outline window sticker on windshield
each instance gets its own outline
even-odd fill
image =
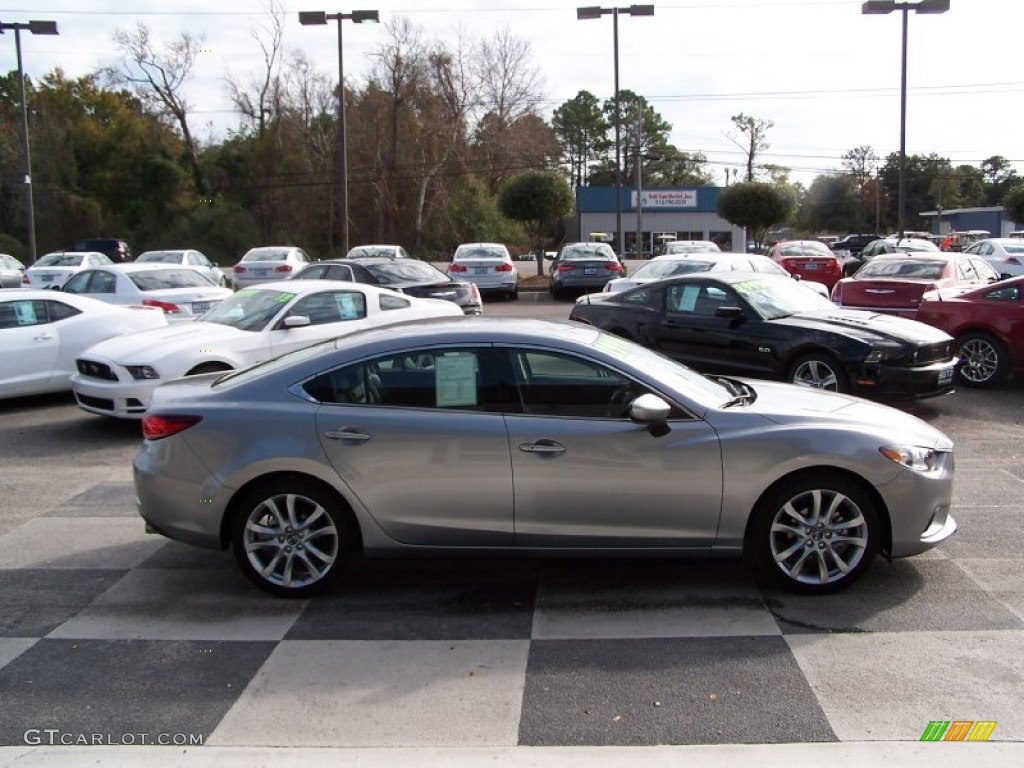
[[[244,298],[249,298],[258,294],[258,291],[253,289],[244,289],[236,292],[235,295],[236,296]]]
[[[18,324],[23,326],[28,325],[34,325],[38,323],[34,302],[30,301],[19,302],[12,303],[16,316]]]
[[[293,293],[281,293],[274,297],[274,302],[279,304],[286,303],[292,299],[296,295]]]
[[[478,403],[476,376],[476,356],[472,353],[456,353],[440,356],[435,359],[436,406],[441,407],[472,406]]]
[[[701,285],[684,285],[681,290],[673,290],[670,294],[669,308],[671,311],[688,312],[693,312],[701,289]]]
[[[360,318],[360,311],[355,294],[346,293],[344,294],[336,294],[335,299],[341,320],[351,320]]]

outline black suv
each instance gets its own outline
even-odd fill
[[[70,250],[79,251],[95,251],[107,255],[113,262],[118,263],[131,262],[134,257],[127,243],[123,240],[115,238],[90,238],[77,241]]]

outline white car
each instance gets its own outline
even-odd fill
[[[697,272],[742,271],[774,274],[790,276],[790,274],[769,257],[759,255],[740,253],[702,252],[694,251],[657,257],[639,267],[629,277],[613,279],[606,284],[602,293],[610,294],[628,290],[643,284],[670,277]],[[829,299],[829,292],[825,285],[811,281],[801,281],[801,284]]]
[[[237,289],[264,283],[288,279],[295,273],[313,261],[301,248],[293,246],[269,246],[250,249],[232,269],[232,286]]]
[[[345,258],[353,259],[366,258],[375,258],[406,259],[411,258],[408,253],[402,246],[398,245],[369,244],[357,246],[350,249]]]
[[[977,242],[965,249],[965,253],[977,255],[984,259],[1002,276],[1017,276],[1024,275],[1024,239],[1018,238],[989,238]]]
[[[22,288],[60,288],[71,276],[85,269],[113,264],[111,259],[103,253],[88,251],[64,251],[50,253],[43,256],[25,270]]]
[[[140,305],[157,307],[164,311],[171,321],[195,319],[233,294],[231,290],[217,285],[208,278],[189,268],[148,263],[126,263],[86,269],[69,278],[60,290],[72,294],[87,295],[95,299],[121,305]]]
[[[498,243],[474,243],[458,245],[447,271],[453,279],[474,282],[482,293],[499,293],[511,299],[518,299],[518,270],[506,246]]]
[[[164,327],[168,325],[164,313],[156,309],[120,307],[85,297],[38,289],[0,290],[0,391],[0,398],[5,398],[69,390],[76,357],[86,349],[101,341],[125,334]]]
[[[168,265],[176,265],[192,269],[209,278],[213,283],[222,287],[226,286],[227,280],[222,270],[200,251],[192,249],[171,249],[167,250],[155,250],[142,252],[133,263],[158,263]]]
[[[91,413],[122,418],[142,418],[156,386],[165,381],[189,375],[239,369],[314,343],[363,329],[408,320],[441,317],[463,317],[462,309],[453,302],[437,299],[421,299],[371,285],[319,280],[289,280],[242,289],[195,322],[98,344],[79,355],[78,373],[72,377],[72,387],[80,408]]]

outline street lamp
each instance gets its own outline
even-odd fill
[[[895,0],[868,0],[862,4],[862,15],[887,14],[899,10],[902,14],[902,39],[900,129],[898,209],[898,234],[902,240],[905,230],[906,168],[906,152],[905,139],[906,129],[907,63],[908,13],[912,11],[923,14],[939,14],[947,12],[950,8],[950,0],[919,0],[915,2],[899,2]]]
[[[346,14],[342,12],[331,14],[321,11],[299,12],[300,25],[326,25],[328,20],[337,20],[338,56],[339,85],[338,94],[339,103],[338,152],[339,177],[338,181],[341,212],[341,251],[344,256],[349,250],[347,143],[346,130],[346,109],[344,91],[344,76],[342,34],[342,21],[348,19],[358,24],[379,22],[379,12],[375,10],[359,10]]]
[[[624,252],[624,234],[622,226],[621,183],[621,150],[620,125],[618,33],[618,16],[622,14],[636,16],[654,16],[654,5],[632,5],[624,8],[582,7],[577,7],[577,20],[597,19],[604,15],[611,14],[613,19],[614,90],[615,162],[615,184],[616,230],[619,246],[618,251],[621,256]]]
[[[32,34],[45,35],[58,35],[57,22],[33,20],[26,23],[0,23],[0,34],[9,29],[14,30],[16,43],[18,78],[20,89],[21,113],[25,165],[24,176],[27,194],[27,217],[29,264],[34,263],[36,259],[36,247],[34,213],[34,203],[31,176],[31,161],[25,81],[23,70],[20,39],[20,31],[26,29]]]

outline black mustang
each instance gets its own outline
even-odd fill
[[[725,272],[691,274],[650,283],[620,293],[584,295],[574,305],[569,319],[586,323],[645,345],[705,373],[779,379],[806,386],[876,398],[913,398],[934,396],[952,391],[956,348],[950,336],[922,323],[897,317],[839,308],[823,297],[787,277],[747,273]]]

